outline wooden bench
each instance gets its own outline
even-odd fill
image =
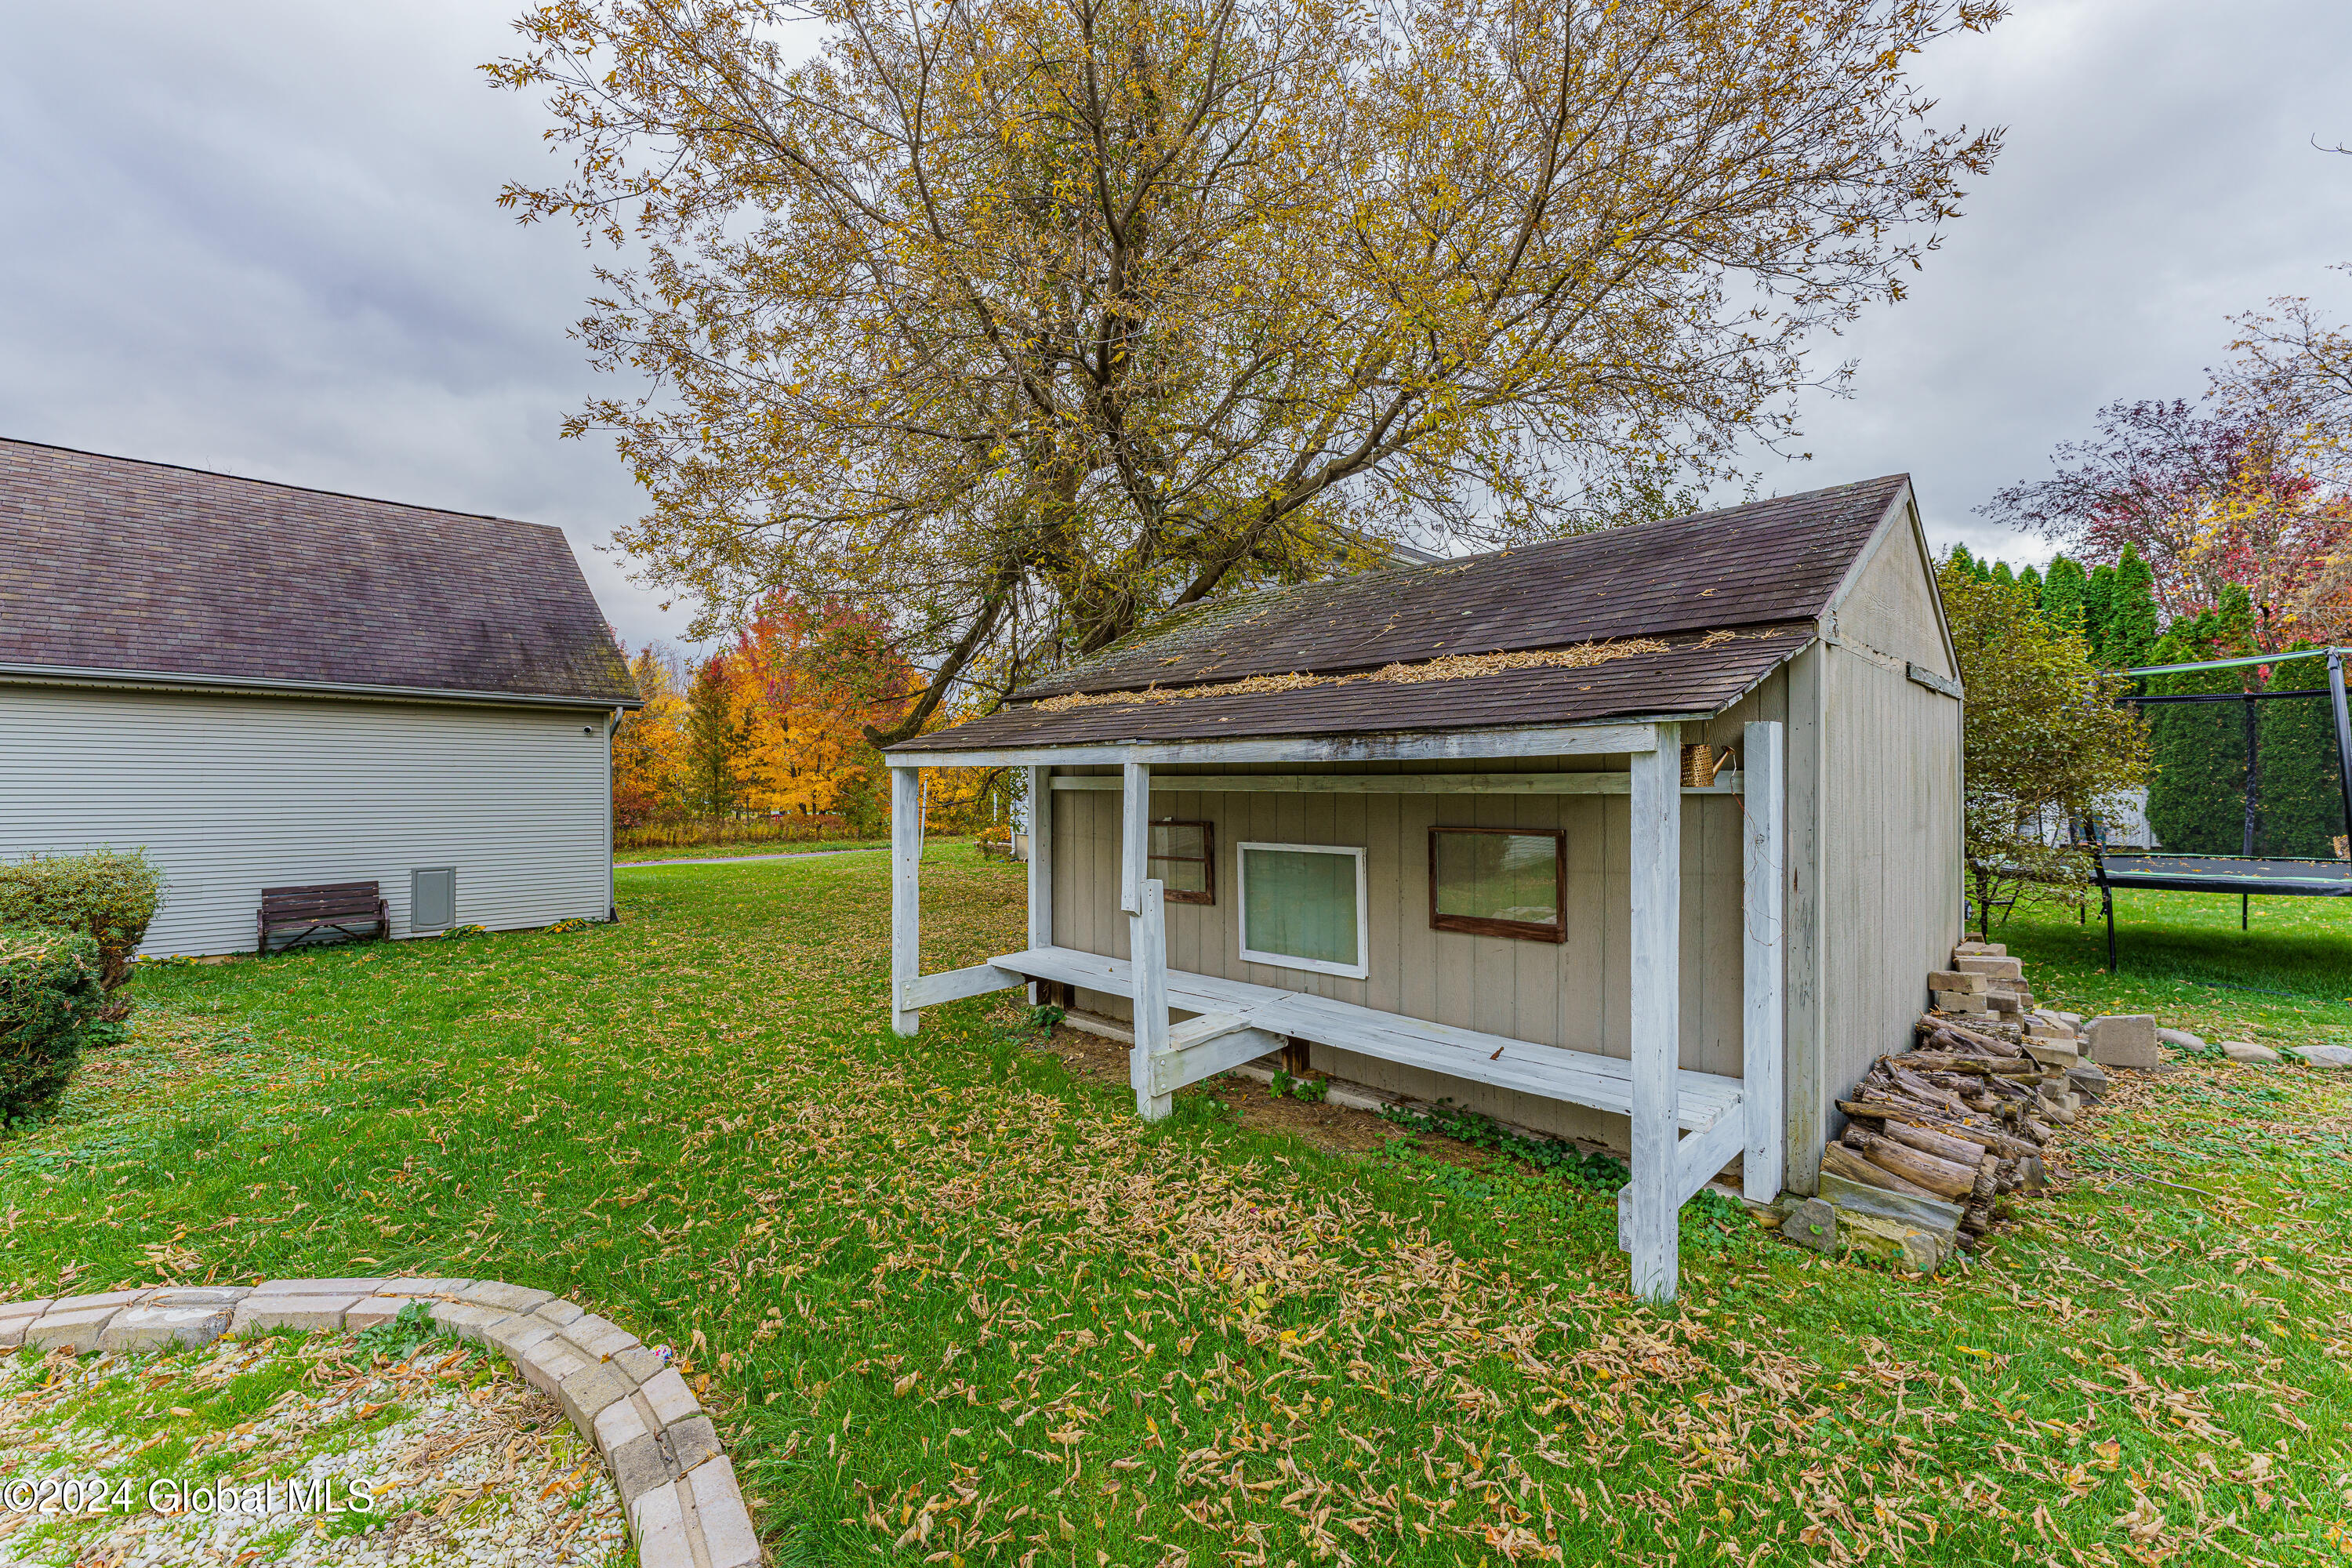
[[[388,906],[374,880],[351,883],[263,889],[261,893],[262,904],[257,915],[257,952],[267,954],[272,932],[291,930],[301,932],[285,946],[299,945],[319,931],[332,931],[352,938],[366,934],[389,937]]]

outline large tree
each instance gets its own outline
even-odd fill
[[[620,249],[579,331],[597,366],[645,377],[644,392],[593,401],[568,428],[612,430],[654,506],[623,538],[650,580],[697,599],[705,635],[779,588],[887,616],[931,680],[891,733],[919,727],[955,683],[998,689],[1040,663],[1103,647],[1152,615],[1238,584],[1315,573],[1405,536],[1508,540],[1665,510],[1729,469],[1736,443],[1789,438],[1791,393],[1839,374],[1809,369],[1804,341],[1902,289],[1997,138],[1935,128],[1908,68],[1939,37],[1992,24],[2004,0],[562,0],[524,16],[525,53],[486,68],[504,87],[545,93],[571,174],[504,193],[524,219],[571,218]]]

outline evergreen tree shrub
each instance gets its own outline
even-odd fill
[[[51,1109],[61,1093],[104,1010],[100,946],[89,934],[49,927],[0,927],[0,1126],[37,1117]]]

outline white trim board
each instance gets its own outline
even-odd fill
[[[1135,760],[1157,763],[1325,763],[1453,760],[1490,757],[1622,754],[1649,752],[1656,746],[1654,723],[1646,721],[1596,724],[1237,740],[1141,741],[1068,746],[1046,745],[952,752],[902,752],[885,754],[892,770],[953,767],[1119,765]]]
[[[1630,773],[1622,770],[1575,773],[1521,773],[1397,774],[1184,774],[1154,773],[1150,784],[1154,792],[1349,794],[1414,795],[1451,794],[1538,795],[1624,795],[1630,792]],[[1052,773],[1048,788],[1066,792],[1117,792],[1123,788],[1122,775]],[[1685,795],[1737,795],[1742,790],[1742,774],[1728,769],[1708,785],[1683,787]]]
[[[1240,957],[1245,962],[1297,972],[1322,973],[1350,979],[1367,979],[1369,973],[1369,903],[1367,850],[1361,847],[1244,841],[1234,845],[1234,900]],[[1246,854],[1252,850],[1352,856],[1354,859],[1357,963],[1347,965],[1251,948],[1248,932],[1246,881]]]

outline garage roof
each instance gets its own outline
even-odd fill
[[[635,707],[639,701],[627,668],[561,530],[550,526],[385,501],[19,441],[0,440],[0,674],[293,689],[421,694]]]

